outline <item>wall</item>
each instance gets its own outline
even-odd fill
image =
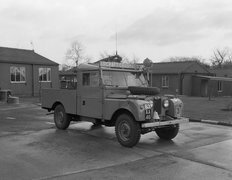
[[[232,96],[232,82],[230,81],[223,81],[222,84],[222,92],[218,92],[218,81],[211,81],[211,86],[212,96],[216,97],[219,96]]]
[[[199,77],[193,76],[192,79],[192,96],[203,96],[202,89],[204,88],[203,86],[203,82],[206,82],[206,88],[207,94],[203,95],[205,96],[209,96],[210,95],[214,97],[223,96],[232,96],[232,82],[228,81],[223,81],[222,84],[222,92],[218,92],[218,81],[214,80],[211,80]]]
[[[192,92],[192,75],[190,74],[184,74],[183,78],[184,77],[182,81],[182,94],[184,95],[191,96]]]
[[[193,96],[207,96],[208,90],[208,82],[205,82],[205,84],[202,83],[203,79],[198,77],[196,77],[191,74],[183,74],[182,87],[182,95]],[[180,76],[177,74],[169,74],[169,86],[170,87],[166,88],[161,87],[162,79],[162,75],[160,74],[153,74],[152,79],[152,85],[156,87],[159,87],[161,91],[161,94],[175,94],[177,93],[176,90],[178,89],[178,94],[180,94],[181,93],[180,88]]]
[[[194,96],[201,96],[201,88],[200,90],[201,82],[202,78],[197,77],[193,76],[192,78],[192,82],[191,95]]]
[[[12,90],[12,94],[15,95],[20,95],[31,96],[32,94],[32,67],[31,65],[19,64],[14,64],[0,63],[0,85],[1,89],[8,89]],[[10,77],[11,79],[10,72],[10,68],[11,66],[24,67],[25,67],[26,73],[26,82],[24,83],[12,83]]]
[[[59,79],[58,70],[58,66],[39,65],[34,65],[33,70],[34,68],[34,96],[40,96],[41,94],[41,90],[45,88],[59,88]],[[50,68],[51,68],[51,82],[40,82],[39,79],[39,68],[47,68],[45,67]]]
[[[223,81],[225,82],[221,82],[223,83],[223,86],[222,91],[223,89],[222,94],[224,96],[232,96],[232,82],[230,81]]]
[[[18,64],[14,64],[0,63],[0,88],[3,89],[8,89],[12,90],[12,94],[18,96],[39,96],[40,93],[42,88],[59,88],[59,87],[58,66],[44,66],[38,65]],[[24,83],[11,83],[10,76],[10,66],[25,67],[26,71],[26,82]],[[40,83],[39,80],[39,72],[38,68],[41,67],[50,67],[51,69],[51,82],[44,82]]]
[[[160,88],[160,93],[163,94],[174,94],[178,93],[176,92],[177,88],[179,92],[179,75],[175,74],[170,74],[166,76],[169,76],[169,87],[162,87],[162,76],[164,75],[158,74],[152,74],[152,85],[153,87],[157,87]]]

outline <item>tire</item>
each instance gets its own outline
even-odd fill
[[[116,118],[115,132],[119,143],[123,146],[128,147],[132,147],[136,145],[139,141],[141,136],[141,129],[139,123],[135,121],[133,117],[128,114],[124,113],[126,114],[123,114],[119,115],[117,119]]]
[[[130,92],[134,95],[156,95],[160,93],[160,89],[156,87],[143,87],[133,86],[129,86],[128,88]]]
[[[179,131],[179,124],[175,124],[177,125],[174,125],[167,127],[156,129],[156,134],[162,139],[166,140],[170,140],[174,138],[175,138]]]
[[[57,105],[55,108],[54,115],[54,121],[57,128],[60,129],[64,130],[68,128],[70,124],[70,118],[66,113],[64,108],[63,105],[59,104],[61,105]]]

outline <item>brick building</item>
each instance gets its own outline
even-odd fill
[[[59,64],[52,61],[38,54],[34,50],[16,49],[17,48],[0,47],[0,89],[10,89],[14,95],[25,96],[38,96],[40,93],[42,88],[59,88],[58,69]]]
[[[160,88],[162,94],[176,94],[192,96],[207,96],[208,89],[208,85],[207,81],[204,80],[206,79],[197,78],[199,79],[193,78],[198,75],[205,76],[212,76],[213,74],[205,67],[199,63],[195,61],[185,61],[181,62],[169,62],[153,63],[153,64],[150,70],[151,76],[151,86],[155,86]]]

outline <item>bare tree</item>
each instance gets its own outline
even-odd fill
[[[181,57],[175,56],[177,57],[171,57],[165,60],[167,62],[179,62],[188,61],[192,61],[205,62],[203,61],[205,60],[200,57],[183,57],[185,56]]]
[[[126,55],[122,54],[121,56],[122,60],[122,63],[132,64],[136,64],[139,63],[139,58],[138,57],[134,55],[132,59],[128,58]]]
[[[93,59],[89,56],[85,56],[84,58],[83,56],[83,62],[86,63],[90,63],[92,60]]]
[[[140,60],[135,54],[132,59],[132,63],[134,64],[138,64]]]
[[[83,53],[84,49],[83,45],[78,41],[75,41],[71,43],[71,47],[67,50],[66,55],[66,63],[64,64],[68,64],[70,66],[76,66],[74,65],[78,66],[80,62],[80,61],[84,59]]]
[[[121,56],[122,60],[122,64],[123,63],[131,64],[131,63],[130,59],[125,55],[123,53]]]
[[[100,53],[100,59],[104,59],[109,57],[110,56],[108,52],[106,51],[104,51]]]
[[[100,58],[103,59],[109,58],[109,59],[113,57],[117,56],[121,58],[120,62],[130,64],[137,64],[139,62],[139,58],[138,57],[134,55],[132,59],[130,59],[124,54],[117,55],[119,54],[112,55],[108,55],[110,54],[106,51],[104,51],[100,53]]]
[[[59,66],[59,70],[62,71],[66,71],[70,69],[70,66],[66,65],[68,64],[63,63]]]
[[[191,61],[195,61],[199,63],[205,67],[208,68],[210,68],[210,66],[206,61],[206,60],[201,57],[171,57],[167,59],[166,58],[165,62],[178,62]]]
[[[213,66],[218,68],[222,68],[224,62],[225,63],[227,60],[228,62],[229,53],[229,49],[225,47],[226,48],[220,49],[218,48],[213,51],[213,55],[214,54],[211,59],[212,64]]]

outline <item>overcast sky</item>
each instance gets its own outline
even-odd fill
[[[140,58],[141,62],[147,57],[156,62],[175,56],[198,56],[209,59],[215,48],[232,47],[232,0],[0,0],[0,46],[28,49],[32,49],[30,42],[33,42],[35,51],[44,56],[61,64],[64,59],[67,49],[72,41],[79,40],[85,47],[85,54],[92,58],[92,62],[100,59],[100,53],[105,51],[111,54],[115,54],[115,34],[118,33],[118,53],[131,58],[135,57]]]

